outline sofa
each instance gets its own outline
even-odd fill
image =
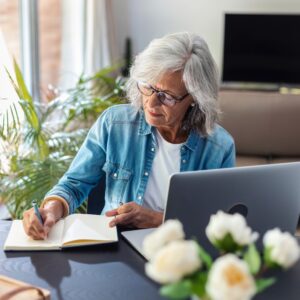
[[[228,90],[221,90],[219,94],[219,99],[222,113],[220,123],[233,137],[235,141],[237,157],[236,165],[241,166],[300,161],[300,94],[284,94],[277,92],[263,92]]]

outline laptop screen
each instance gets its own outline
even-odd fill
[[[196,238],[202,246],[213,252],[213,248],[205,235],[205,229],[209,221],[211,215],[220,210],[233,213],[238,212],[245,216],[248,224],[253,230],[259,232],[261,237],[267,230],[277,227],[294,234],[296,230],[300,209],[300,163],[292,163],[278,164],[233,168],[177,173],[171,176],[167,204],[165,212],[165,219],[178,219],[183,223],[184,229],[188,238]],[[261,247],[260,242],[257,247]]]

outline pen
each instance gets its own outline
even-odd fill
[[[36,201],[32,201],[32,205],[34,209],[35,214],[39,220],[42,225],[43,225],[43,220],[38,208]]]

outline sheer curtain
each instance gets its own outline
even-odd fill
[[[115,38],[115,33],[112,6],[112,0],[62,0],[63,19],[62,28],[62,49],[61,72],[61,78],[60,87],[67,88],[73,85],[82,73],[91,74],[104,67],[113,64],[118,56]]]
[[[0,108],[0,115],[1,113],[1,109],[3,112],[8,104],[8,102],[6,101],[13,101],[18,99],[18,97],[11,83],[7,74],[6,69],[14,79],[14,73],[12,59],[11,55],[10,55],[5,42],[4,37],[0,27],[0,55],[1,59],[0,66],[0,99],[1,103]]]
[[[8,71],[14,80],[15,78],[12,59],[10,55],[2,33],[1,28],[0,29],[0,55],[1,59],[0,64],[0,122],[1,126],[5,121],[14,122],[10,117],[7,121],[6,112],[10,107],[12,102],[18,101],[18,96],[11,83],[6,71]],[[9,162],[3,153],[4,153],[6,149],[6,143],[2,142],[0,137],[0,172],[4,172],[8,171],[9,167]],[[0,220],[7,219],[11,217],[6,207],[1,200],[1,194],[0,197]],[[18,112],[20,116],[20,122],[22,122],[21,110],[19,110],[17,105]]]

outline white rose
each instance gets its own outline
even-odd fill
[[[255,295],[256,291],[256,287],[255,282],[248,268],[247,264],[236,256],[232,254],[228,254],[217,259],[214,263],[210,271],[208,276],[208,280],[206,286],[206,291],[212,300],[246,300],[250,299]]]
[[[216,241],[220,241],[228,234],[230,234],[234,241],[237,245],[244,246],[250,244],[255,241],[258,237],[258,233],[252,232],[251,228],[247,226],[245,218],[241,215],[236,213],[237,214],[228,214],[218,210],[217,214],[211,216],[208,226],[206,228],[206,234],[208,238],[214,245]]]
[[[163,284],[176,282],[182,279],[186,275],[191,274],[201,267],[201,261],[198,252],[198,247],[195,241],[190,241],[181,240],[177,241],[173,241],[161,249],[150,262],[146,264],[145,269],[148,276],[157,282]]]
[[[143,252],[147,259],[151,259],[158,251],[159,250],[168,243],[175,240],[180,240],[184,239],[185,236],[181,222],[177,220],[168,220],[160,226],[152,233],[147,236],[146,237],[143,242]]]
[[[266,249],[270,249],[270,258],[272,262],[276,263],[284,268],[288,268],[292,266],[299,258],[300,254],[300,249],[297,241],[290,233],[286,232],[282,232],[279,228],[277,228],[267,231],[263,238],[263,243]]]

